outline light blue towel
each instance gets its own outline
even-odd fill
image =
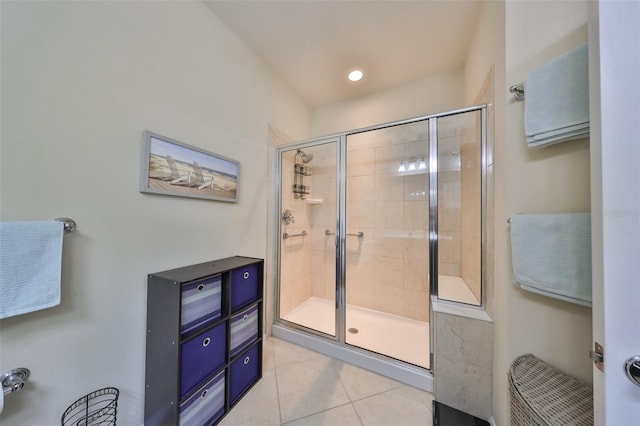
[[[61,271],[62,250],[64,227],[63,223],[58,221],[48,221],[44,222],[0,222],[0,318],[5,318],[55,306],[60,303]]]
[[[584,44],[544,65],[530,73],[525,82],[525,131],[529,148],[539,148],[565,141],[589,136],[589,92],[588,69],[588,46]]]
[[[511,216],[511,240],[514,281],[526,290],[585,306],[591,306],[591,216],[588,212],[578,214],[524,214]]]

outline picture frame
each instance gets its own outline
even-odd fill
[[[238,202],[238,189],[240,169],[240,163],[237,161],[147,130],[143,133],[139,189],[141,193],[146,193],[229,202]]]

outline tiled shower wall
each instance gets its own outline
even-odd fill
[[[461,266],[461,229],[460,225],[461,219],[461,178],[459,170],[450,169],[445,168],[445,170],[439,172],[438,177],[438,269],[439,275],[456,276],[460,276]],[[452,136],[445,138],[441,138],[441,141],[456,138],[460,136]],[[447,162],[452,163],[458,162],[454,156]],[[451,152],[447,152],[445,156],[452,156]]]
[[[439,240],[439,275],[460,276],[477,299],[481,300],[481,172],[480,115],[475,112],[473,117],[468,113],[463,116],[440,120],[439,136],[438,179],[439,220],[438,224]]]
[[[347,236],[347,303],[358,306],[423,321],[428,321],[428,175],[424,173],[407,175],[397,172],[401,161],[427,159],[427,123],[380,130],[349,136],[347,146],[347,233],[363,232],[365,237]]]
[[[399,173],[398,168],[401,162],[428,160],[427,123],[416,124],[378,130],[349,136],[347,142],[347,233],[364,232],[364,237],[347,236],[346,283],[348,304],[423,321],[429,321],[428,302],[429,184],[427,172]],[[317,205],[295,199],[292,190],[295,151],[284,153],[282,163],[282,208],[293,211],[295,223],[283,227],[283,232],[294,234],[307,231],[309,235],[281,240],[282,251],[280,308],[282,317],[311,296],[335,301],[335,231],[337,223],[336,210],[336,144],[327,144],[305,149],[315,155],[311,162],[312,176],[304,176],[304,183],[311,186],[311,194],[306,198],[317,201]],[[464,268],[475,263],[475,252],[470,255],[465,254],[465,245],[474,250],[479,241],[479,209],[469,208],[470,212],[464,212],[470,203],[480,204],[479,183],[468,183],[477,175],[479,153],[474,144],[464,144],[464,130],[459,126],[442,126],[439,132],[439,142],[442,149],[439,155],[440,174],[438,183],[439,199],[439,272],[443,275],[460,276],[476,285],[479,298],[480,268]],[[464,166],[468,162],[473,173],[467,173]],[[470,231],[470,238],[462,237]]]
[[[481,300],[481,200],[482,189],[481,160],[480,130],[481,120],[477,112],[475,121],[464,128],[462,133],[463,137],[461,156],[462,201],[461,228],[461,276],[469,288],[479,301]]]
[[[281,213],[288,209],[294,214],[295,222],[288,225],[282,224],[282,233],[297,234],[305,231],[310,235],[284,239],[279,235],[281,245],[280,276],[280,317],[285,316],[311,296],[311,260],[312,254],[311,213],[310,206],[303,200],[295,199],[292,190],[294,179],[294,156],[296,151],[283,152],[281,165],[282,183],[281,195],[282,199],[282,209]],[[304,176],[304,185],[312,185],[312,177]]]
[[[328,144],[315,147],[310,151],[314,153],[314,158],[311,163],[313,168],[313,184],[310,198],[320,204],[310,204],[313,237],[311,268],[312,272],[311,276],[312,296],[335,301],[336,285],[336,265],[335,235],[327,235],[326,231],[335,232],[337,220],[336,193],[336,168],[337,148],[336,144]]]
[[[460,167],[461,155],[460,151],[462,131],[452,118],[447,118],[438,120],[438,269],[439,275],[459,277],[461,272],[461,222],[462,200]]]

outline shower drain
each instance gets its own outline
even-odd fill
[[[356,328],[352,328],[354,327],[348,329],[348,332],[354,334],[356,334],[360,331]]]

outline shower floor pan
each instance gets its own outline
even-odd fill
[[[429,323],[401,317],[351,305],[347,305],[346,320],[346,329],[357,329],[357,333],[347,331],[346,340],[348,344],[362,348],[401,360],[425,368],[429,368]],[[334,336],[335,305],[333,301],[315,297],[311,297],[282,319]]]

